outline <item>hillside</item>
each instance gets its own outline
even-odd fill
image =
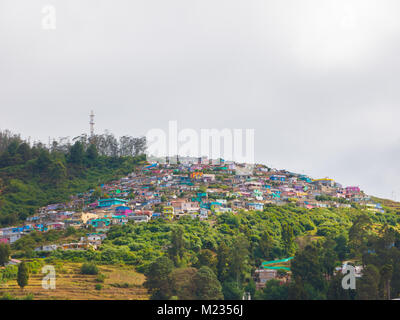
[[[66,263],[56,269],[57,281],[55,290],[42,289],[42,281],[43,275],[39,273],[31,275],[28,286],[21,290],[18,285],[16,280],[12,280],[6,283],[0,285],[0,297],[8,297],[11,299],[19,299],[29,297],[40,300],[139,300],[148,299],[147,291],[143,286],[144,276],[128,268],[119,266],[100,266],[100,272],[106,277],[100,290],[96,290],[96,284],[99,284],[95,275],[83,275],[79,273],[80,264],[74,263]]]
[[[132,172],[135,166],[143,161],[143,157],[135,157],[133,151],[129,153],[124,150],[115,151],[116,155],[108,151],[110,143],[118,150],[118,143],[112,135],[96,136],[93,141],[97,143],[89,144],[87,136],[81,136],[73,145],[54,141],[51,148],[39,144],[32,145],[7,132],[0,132],[0,226],[14,225],[32,215],[42,206],[52,203],[67,202],[72,195],[86,191],[99,185]],[[116,156],[122,152],[125,156]],[[101,147],[95,147],[101,143]],[[133,150],[133,145],[129,148]]]
[[[64,152],[30,148],[29,160],[12,163],[9,156],[0,155],[0,176],[2,180],[0,216],[3,226],[0,230],[0,241],[11,248],[11,257],[27,262],[32,273],[31,284],[35,298],[78,298],[87,288],[85,299],[153,298],[158,299],[241,299],[245,292],[257,299],[359,299],[374,297],[388,298],[388,292],[395,296],[400,295],[400,205],[395,202],[372,197],[355,186],[344,186],[330,178],[315,178],[258,164],[249,171],[247,165],[224,161],[217,163],[181,157],[177,163],[147,163],[144,156],[125,155],[121,150],[117,155],[99,155],[95,144],[83,144],[78,141]],[[141,273],[141,282],[116,285],[121,292],[107,280],[101,290],[91,291],[93,278],[79,275],[78,268],[86,262],[98,265],[105,274],[109,269],[116,274]],[[61,290],[46,295],[37,287],[38,277],[32,272],[45,264],[70,266],[74,271],[60,272]],[[373,276],[358,280],[361,288],[357,292],[345,291],[337,287],[342,275],[338,272],[345,261],[350,261]],[[0,271],[3,293],[18,295],[15,282],[15,268],[8,266]],[[7,147],[8,154],[22,154],[20,143],[14,148]],[[67,285],[68,274],[74,274],[71,286]],[[284,264],[270,263],[274,260],[284,260]],[[268,282],[261,279],[269,271]],[[391,288],[387,289],[389,275]],[[368,279],[375,279],[372,285]],[[375,285],[376,290],[368,290]]]

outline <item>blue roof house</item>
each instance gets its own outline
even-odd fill
[[[109,207],[115,205],[124,205],[129,201],[127,200],[115,198],[111,198],[109,199],[102,199],[98,200],[98,207]]]

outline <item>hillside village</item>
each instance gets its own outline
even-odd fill
[[[52,204],[40,208],[36,214],[27,218],[24,224],[0,229],[0,243],[13,243],[33,231],[43,232],[51,230],[64,230],[71,228],[86,230],[86,236],[70,243],[56,243],[44,244],[34,249],[39,252],[49,252],[57,250],[96,250],[107,236],[107,232],[112,225],[123,225],[129,222],[146,223],[153,219],[176,220],[188,215],[193,219],[206,220],[226,212],[236,213],[243,211],[263,211],[264,207],[270,205],[293,205],[307,209],[320,208],[347,208],[356,205],[373,212],[384,212],[381,205],[375,202],[357,186],[344,186],[329,178],[314,179],[308,176],[287,171],[269,168],[264,165],[251,166],[224,161],[217,164],[206,159],[180,158],[177,164],[154,162],[137,167],[135,171],[118,180],[103,184],[84,193],[73,195],[69,202]],[[270,279],[278,279],[282,283],[290,281],[290,273],[281,274],[283,269],[289,270],[288,265],[273,261],[273,267],[261,265],[254,273],[257,290],[262,289]],[[18,264],[18,260],[12,259],[9,264]],[[343,269],[344,265],[335,269],[337,273]],[[361,276],[361,267],[359,267],[357,277]]]
[[[152,219],[160,219],[172,220],[188,215],[195,219],[203,220],[223,212],[237,212],[241,210],[249,210],[262,211],[265,205],[284,205],[290,203],[309,209],[320,207],[339,207],[347,208],[354,204],[360,205],[371,211],[383,212],[382,205],[374,202],[357,186],[344,186],[328,178],[317,179],[283,170],[271,169],[264,165],[256,165],[252,167],[242,164],[221,161],[218,165],[206,159],[180,158],[177,164],[162,163],[156,162],[144,165],[127,176],[84,193],[74,195],[69,202],[48,205],[39,209],[36,215],[27,218],[23,225],[0,229],[0,243],[13,243],[31,231],[63,230],[69,227],[89,229],[93,231],[78,243],[68,243],[61,246],[49,245],[36,249],[42,251],[50,251],[58,249],[85,249],[89,247],[96,248],[106,236],[107,230],[113,225],[120,225],[132,221],[136,223],[145,223]]]

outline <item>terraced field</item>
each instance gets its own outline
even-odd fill
[[[80,275],[79,271],[81,264],[77,263],[66,263],[61,270],[56,273],[56,289],[43,289],[42,284],[43,274],[30,275],[29,284],[22,290],[14,279],[4,284],[0,284],[0,297],[7,293],[13,297],[20,298],[32,293],[34,300],[47,300],[51,299],[60,300],[147,300],[149,296],[146,289],[142,286],[146,276],[134,271],[131,267],[121,266],[99,266],[100,272],[106,276],[104,283],[100,283],[96,281],[97,276],[93,275]],[[98,283],[102,285],[101,291],[95,288]]]

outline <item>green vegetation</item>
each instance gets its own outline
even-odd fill
[[[0,244],[0,266],[4,266],[9,260],[10,252],[10,246],[7,244]]]
[[[400,296],[400,274],[396,272],[400,267],[400,235],[397,230],[387,225],[381,226],[379,230],[373,230],[366,215],[361,215],[355,220],[349,232],[350,235],[356,230],[360,233],[358,237],[350,238],[348,244],[354,250],[347,257],[364,267],[361,278],[357,278],[355,290],[344,290],[341,285],[343,274],[339,273],[333,276],[334,268],[340,261],[338,247],[340,241],[333,242],[328,238],[322,241],[318,241],[308,245],[297,253],[291,265],[292,281],[287,287],[287,294],[285,298],[315,300],[323,299],[342,300],[374,300],[387,299]],[[265,289],[263,297],[268,297],[276,291],[282,294],[283,289],[272,288],[271,290]]]
[[[46,253],[33,250],[38,246],[51,243],[77,240],[86,234],[86,230],[67,229],[62,231],[31,232],[11,245],[12,257],[27,260],[18,266],[8,266],[0,269],[0,284],[15,279],[21,288],[27,287],[29,274],[36,275],[43,263],[54,263],[58,272],[63,270],[63,262],[79,262],[81,275],[93,275],[91,288],[103,292],[110,287],[121,289],[133,289],[135,284],[124,281],[114,282],[99,271],[102,265],[134,268],[148,277],[144,284],[153,299],[242,299],[244,293],[248,292],[256,299],[337,299],[387,299],[400,296],[400,223],[399,206],[389,201],[383,201],[384,212],[373,212],[352,203],[352,208],[301,208],[293,204],[282,206],[265,204],[263,211],[243,211],[211,215],[209,220],[202,221],[186,216],[170,222],[160,219],[138,224],[113,225],[98,250],[58,250]],[[106,196],[98,185],[134,171],[137,166],[146,160],[140,153],[142,140],[135,140],[125,137],[117,144],[110,135],[100,136],[89,143],[81,137],[72,145],[54,145],[51,149],[39,144],[31,146],[18,138],[0,132],[0,226],[7,226],[24,220],[41,206],[51,203],[64,202],[74,194],[91,190],[90,201]],[[289,271],[277,270],[281,279],[291,276],[291,281],[270,280],[263,290],[256,291],[253,272],[264,262],[294,256]],[[364,267],[363,277],[357,280],[357,289],[344,291],[341,285],[343,275],[334,271],[345,260]],[[0,244],[0,267],[9,261],[10,249],[8,245]],[[322,195],[315,198],[319,201],[331,201],[347,203],[347,200]],[[222,182],[224,176],[217,176],[219,183],[208,187],[227,188]],[[210,199],[225,198],[217,194],[209,194]],[[162,202],[167,202],[167,195],[161,195]],[[200,192],[206,192],[207,188],[201,185]]]
[[[25,262],[21,262],[18,267],[17,281],[19,286],[22,288],[23,288],[28,285],[29,275],[29,273],[28,268]]]
[[[318,201],[331,201],[341,203],[349,204],[350,202],[350,201],[344,198],[332,197],[333,196],[323,195],[320,195],[315,197],[315,199]]]
[[[18,271],[18,267],[14,265],[10,265],[0,269],[0,283],[5,283],[11,280],[13,280],[17,279]]]
[[[76,138],[74,145],[54,141],[51,149],[40,143],[31,146],[23,141],[19,137],[8,132],[0,132],[0,227],[12,225],[24,220],[31,215],[40,207],[53,203],[60,203],[69,200],[71,195],[87,191],[96,187],[101,183],[107,182],[132,172],[137,164],[142,163],[145,159],[143,155],[145,139],[139,138],[122,137],[119,142],[110,134],[96,136],[90,140],[84,135]]]
[[[96,282],[103,283],[104,283],[104,282],[107,277],[105,274],[98,274],[98,276],[96,278]]]
[[[100,291],[103,287],[101,284],[96,284],[95,286],[95,290],[96,290]]]
[[[255,269],[264,261],[287,257],[296,250],[295,258],[292,262],[292,281],[290,285],[286,284],[276,292],[267,294],[257,293],[256,298],[281,298],[286,291],[286,298],[302,299],[357,298],[354,294],[343,293],[341,288],[335,290],[339,278],[331,276],[335,267],[340,265],[341,261],[348,259],[363,261],[366,252],[373,249],[383,232],[383,227],[392,230],[394,239],[398,236],[397,226],[399,217],[394,213],[373,213],[359,209],[331,209],[321,208],[309,210],[291,206],[267,206],[263,212],[242,212],[238,214],[225,213],[216,217],[214,221],[198,221],[186,216],[175,222],[167,222],[161,219],[151,221],[145,224],[129,224],[122,226],[114,226],[109,230],[107,238],[98,251],[58,251],[51,253],[48,259],[54,259],[74,261],[90,261],[102,264],[129,264],[147,275],[146,287],[150,290],[153,299],[192,298],[201,299],[196,288],[190,287],[195,275],[203,267],[207,267],[207,276],[215,289],[220,283],[221,291],[225,299],[240,299],[245,291],[255,291],[252,276]],[[393,271],[390,283],[393,296],[398,294],[399,281],[396,277],[399,273]],[[383,292],[389,283],[386,276],[386,282],[381,284]],[[215,275],[218,282],[215,282],[209,270]],[[271,291],[275,290],[276,284],[271,283]],[[398,270],[400,265],[393,264],[393,269]],[[388,261],[386,257],[381,260]]]
[[[97,275],[99,273],[99,269],[98,268],[95,264],[91,263],[84,263],[81,267],[81,271],[80,269],[81,274],[90,275]]]
[[[50,253],[46,252],[40,252],[34,251],[35,248],[42,245],[58,243],[65,243],[68,239],[74,241],[78,240],[88,232],[83,229],[76,229],[71,227],[64,230],[52,230],[45,232],[33,231],[18,240],[12,244],[13,254],[14,257],[23,257],[32,258],[40,256],[46,256]]]

